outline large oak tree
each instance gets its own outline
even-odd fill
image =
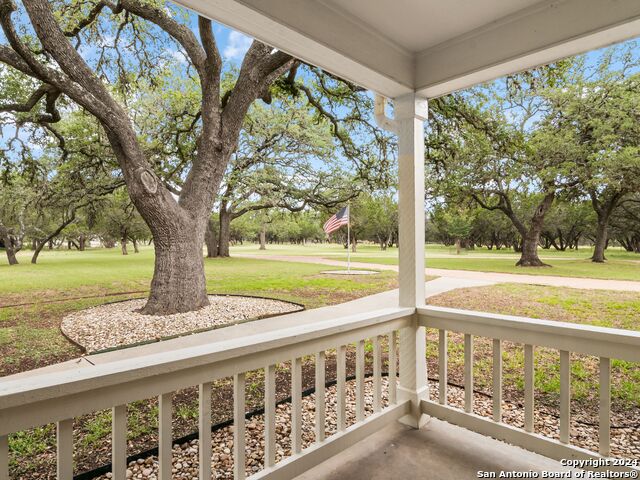
[[[570,131],[558,136],[552,124],[543,124],[540,119],[544,114],[547,102],[539,93],[549,86],[555,86],[564,80],[565,65],[561,63],[505,79],[484,87],[438,99],[433,103],[431,129],[426,141],[426,151],[431,180],[428,191],[436,198],[440,197],[451,203],[461,203],[470,199],[486,210],[499,212],[507,217],[521,238],[521,257],[515,265],[526,267],[547,266],[540,260],[537,249],[546,217],[558,196],[569,196],[576,184],[575,166],[581,152]]]
[[[575,60],[567,80],[559,87],[544,92],[550,108],[545,121],[552,129],[553,136],[569,138],[571,145],[579,145],[581,154],[576,163],[580,188],[590,201],[597,218],[592,262],[604,263],[610,221],[615,211],[624,200],[640,188],[640,84],[638,44],[634,42],[622,47],[612,48],[604,52],[593,65],[589,65],[583,56]]]
[[[232,90],[221,92],[222,59],[218,49],[210,20],[199,16],[197,34],[161,2],[129,0],[94,2],[88,10],[83,2],[50,2],[46,0],[22,0],[26,16],[17,13],[17,5],[11,0],[0,0],[0,22],[9,45],[0,45],[0,61],[36,81],[39,89],[46,92],[36,100],[46,102],[47,108],[54,113],[57,99],[64,96],[94,116],[105,131],[132,200],[153,234],[156,257],[150,295],[143,312],[149,314],[165,314],[195,310],[208,304],[202,253],[206,225],[229,159],[235,149],[246,112],[257,98],[268,98],[270,85],[293,65],[294,60],[289,55],[255,40],[245,55]],[[80,52],[79,34],[84,30],[98,27],[101,22],[110,21],[119,23],[118,33],[133,19],[146,22],[170,37],[177,43],[196,73],[201,89],[197,150],[189,161],[180,193],[177,197],[156,173],[139,138],[134,120],[135,116],[92,64]],[[72,23],[65,19],[73,6]]]
[[[309,207],[322,207],[333,209],[358,195],[360,181],[355,173],[347,171],[347,162],[339,157],[328,122],[315,122],[313,111],[303,98],[294,100],[289,97],[280,98],[274,97],[274,102],[268,109],[255,104],[246,118],[237,149],[231,160],[221,188],[218,216],[219,223],[216,256],[229,257],[231,222],[250,212],[276,208],[297,213]]]

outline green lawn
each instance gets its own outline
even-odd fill
[[[59,333],[59,322],[66,313],[105,302],[146,295],[153,268],[153,249],[145,246],[140,254],[121,255],[118,249],[91,249],[84,252],[60,250],[43,252],[38,265],[30,265],[28,251],[22,252],[19,266],[0,265],[0,375],[32,368],[68,358],[80,352]],[[265,256],[265,260],[237,258],[206,260],[207,288],[212,293],[248,294],[273,297],[305,304],[309,308],[335,303],[395,287],[395,275],[388,271],[374,277],[345,278],[319,275],[327,267],[300,263],[283,263],[267,261],[267,257],[277,255],[301,255],[344,260],[346,251],[339,244],[298,246],[286,245],[268,245],[267,251],[261,251],[253,244],[232,247],[232,255],[248,254]],[[465,251],[458,257],[450,247],[426,245],[427,266],[437,268],[460,269],[534,274],[640,280],[640,256],[613,249],[608,254],[610,261],[604,265],[594,264],[587,259],[591,252],[585,248],[575,252],[541,251],[541,255],[554,267],[522,269],[514,266],[516,254],[510,250],[490,251],[483,249]],[[397,264],[397,249],[382,251],[375,245],[360,245],[357,252],[351,256],[355,262]]]
[[[453,258],[443,259],[437,258],[427,259],[427,266],[433,268],[466,270],[537,275],[550,275],[557,276],[624,280],[631,280],[640,281],[640,261],[631,261],[624,259],[619,259],[612,256],[606,264],[596,264],[587,259],[574,260],[552,259],[543,260],[550,264],[551,268],[541,267],[534,267],[524,268],[515,266],[515,260],[499,258]]]
[[[618,248],[611,248],[607,253],[608,262],[601,264],[596,264],[590,261],[591,249],[585,248],[575,251],[540,250],[539,255],[552,268],[526,268],[514,266],[520,256],[512,250],[490,251],[486,249],[465,250],[459,255],[455,255],[455,249],[439,245],[427,245],[425,249],[426,266],[431,268],[539,275],[626,280],[640,281],[640,255],[627,252]],[[299,256],[311,256],[336,260],[346,260],[346,251],[342,246],[334,244],[300,246],[280,245],[269,245],[266,251],[259,251],[255,244],[232,247],[232,253],[271,256],[276,255]],[[393,248],[382,251],[375,245],[361,245],[351,257],[353,261],[377,264],[398,265],[398,250]]]
[[[42,366],[79,355],[80,351],[63,337],[59,328],[61,319],[69,312],[112,301],[146,296],[153,270],[153,250],[145,247],[141,253],[122,256],[118,249],[96,249],[83,252],[71,251],[44,251],[37,265],[30,265],[27,251],[20,258],[22,263],[17,266],[0,265],[0,376]],[[338,303],[397,287],[394,272],[383,272],[377,275],[349,278],[319,274],[328,267],[310,264],[280,263],[264,260],[230,258],[226,259],[207,259],[205,263],[208,292],[213,293],[244,294],[271,297],[303,304],[308,308]]]
[[[112,301],[146,296],[153,269],[153,250],[145,247],[141,253],[122,256],[118,249],[102,250],[43,252],[38,266],[29,264],[29,252],[23,252],[18,266],[0,265],[0,376],[27,370],[69,359],[82,353],[60,333],[60,320],[69,312]],[[327,267],[313,264],[276,262],[256,259],[229,258],[225,259],[205,259],[208,291],[212,293],[246,294],[272,297],[304,304],[308,309],[337,303],[398,287],[395,272],[383,272],[374,276],[351,277],[331,276],[321,274]],[[50,455],[55,446],[55,427],[49,425],[10,436],[11,470],[16,478],[52,478],[55,473],[55,455]],[[82,471],[108,462],[108,443],[111,418],[108,410],[76,418],[74,430],[76,468]],[[128,405],[130,454],[155,446],[157,404],[152,400],[132,403]],[[181,436],[193,431],[198,427],[193,412],[197,412],[197,392],[188,389],[177,393],[175,398],[174,435]],[[231,402],[218,403],[213,418],[217,422],[229,419]],[[232,400],[232,382],[216,381],[216,393]],[[251,387],[247,403],[255,408],[262,404],[262,398],[252,398]],[[252,373],[247,375],[249,386],[254,384]],[[279,374],[283,379],[290,374],[286,371]],[[286,389],[279,397],[288,395]]]
[[[121,255],[118,249],[43,252],[39,265],[29,265],[29,252],[22,252],[20,266],[0,265],[0,376],[49,364],[77,356],[82,353],[63,337],[59,328],[62,317],[69,312],[110,301],[146,296],[153,268],[153,251],[148,246],[139,254]],[[301,303],[310,308],[336,303],[397,287],[396,273],[386,272],[373,276],[347,278],[320,274],[328,267],[314,264],[270,261],[266,257],[276,255],[301,255],[325,258],[344,258],[345,250],[338,245],[308,246],[271,246],[261,253],[254,244],[234,247],[231,254],[261,254],[265,259],[230,258],[205,260],[208,292],[267,296]],[[505,284],[473,289],[462,289],[440,295],[429,301],[433,304],[636,330],[640,329],[640,297],[634,293],[601,291]],[[611,262],[605,265],[593,265],[587,260],[588,251],[577,252],[543,252],[555,268],[524,271],[535,273],[587,276],[593,271],[604,272],[612,279],[628,275],[640,279],[633,256],[620,251],[610,252]],[[12,468],[29,478],[35,472],[55,472],[54,456],[49,455],[55,438],[54,428],[48,426],[12,436],[10,446],[15,458],[22,458],[22,464],[12,460]],[[613,412],[615,423],[626,423],[630,417],[636,418],[640,402],[640,367],[628,362],[612,361]],[[448,248],[428,246],[426,252],[428,265],[441,268],[483,268],[496,271],[514,271],[515,253],[478,250],[456,257]],[[597,423],[597,358],[573,355],[572,388],[573,408],[585,418]],[[91,460],[109,436],[109,412],[98,412],[76,421],[76,447],[83,468],[92,464]],[[549,349],[536,348],[536,403],[552,411],[558,403],[559,385],[558,353]],[[506,344],[503,349],[505,399],[521,401],[523,389],[522,345]],[[157,406],[152,402],[135,402],[129,406],[130,436],[137,448],[154,435]],[[476,342],[475,376],[476,388],[491,393],[491,339],[478,338]],[[195,392],[184,391],[176,399],[175,433],[193,431],[197,406]],[[461,335],[451,334],[449,346],[449,380],[455,383],[463,382],[463,343]],[[353,260],[389,264],[397,263],[397,250],[380,251],[376,246],[361,246]],[[437,332],[428,331],[429,373],[437,372]],[[216,385],[231,398],[231,383]],[[108,461],[104,454],[99,461]]]

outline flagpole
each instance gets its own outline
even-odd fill
[[[347,264],[348,262],[347,268],[349,274],[350,272],[350,255],[351,251],[350,242],[350,202],[348,202],[347,207],[348,227],[348,239],[347,251],[348,249],[347,256]]]

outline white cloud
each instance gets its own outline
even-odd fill
[[[228,59],[242,59],[252,43],[252,39],[241,33],[236,31],[231,31],[228,36],[227,44],[223,52],[223,56]]]
[[[185,65],[187,64],[187,60],[184,53],[182,51],[173,49],[167,49],[166,51],[169,56],[173,60],[180,64]]]

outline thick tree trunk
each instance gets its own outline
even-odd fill
[[[595,241],[594,252],[591,258],[592,261],[598,263],[603,263],[606,259],[605,254],[605,250],[607,246],[608,236],[608,218],[604,218],[598,220],[596,231],[596,237]]]
[[[530,267],[549,267],[550,265],[543,263],[539,258],[537,249],[539,241],[540,232],[535,230],[529,232],[522,240],[522,250],[521,257],[515,266]]]
[[[61,224],[60,224],[58,228],[47,237],[41,241],[37,241],[35,250],[32,256],[31,263],[36,264],[40,253],[46,244],[50,244],[49,245],[50,250],[53,240],[61,234],[63,230],[75,220],[75,212],[70,217]],[[84,236],[80,236],[79,249],[84,249]]]
[[[16,254],[17,253],[15,249],[9,246],[6,246],[6,253],[8,260],[9,265],[15,265],[19,264]]]
[[[31,263],[33,264],[37,264],[37,261],[40,253],[47,242],[38,242],[35,249],[31,259]]]
[[[266,223],[263,222],[261,230],[259,236],[260,245],[259,249],[262,250],[266,250]]]
[[[231,216],[225,209],[221,209],[219,216],[219,227],[218,250],[218,256],[223,257],[230,257],[230,230]]]
[[[86,245],[86,237],[83,235],[82,234],[79,238],[78,245],[79,243],[79,251],[85,251]]]
[[[142,311],[143,314],[162,315],[192,311],[209,305],[204,272],[204,259],[202,253],[202,247],[204,240],[204,227],[201,233],[193,230],[188,232],[181,232],[173,237],[166,239],[155,239],[155,267],[149,299]]]
[[[139,249],[137,240],[136,239],[132,239],[132,243],[134,248],[134,253],[139,253]]]
[[[461,252],[461,241],[460,239],[456,239],[455,243],[456,253],[458,256]]]
[[[591,258],[592,262],[602,263],[606,260],[605,255],[605,251],[608,246],[609,239],[608,236],[608,226],[611,215],[625,194],[625,190],[619,190],[603,196],[599,199],[596,191],[590,191],[590,196],[592,205],[597,217],[597,224],[594,253]]]
[[[207,226],[205,234],[205,243],[207,251],[207,258],[214,258],[218,256],[218,246],[214,223],[213,219],[210,218],[207,223]]]
[[[7,256],[9,265],[16,265],[19,263],[17,259],[15,250],[11,248],[7,248],[6,251]]]
[[[128,255],[127,245],[127,241],[126,238],[122,238],[121,241],[121,247],[122,255]]]
[[[8,228],[2,227],[0,229],[0,235],[3,241],[9,265],[16,265],[19,263],[16,254],[21,248],[21,242],[17,241],[9,231]]]
[[[539,259],[537,250],[540,242],[540,238],[544,225],[545,217],[552,205],[555,198],[555,189],[547,193],[534,211],[529,228],[527,229],[521,220],[520,221],[512,210],[506,212],[508,216],[520,234],[522,242],[521,245],[521,257],[515,266],[530,267],[550,267],[550,265],[544,263]]]

